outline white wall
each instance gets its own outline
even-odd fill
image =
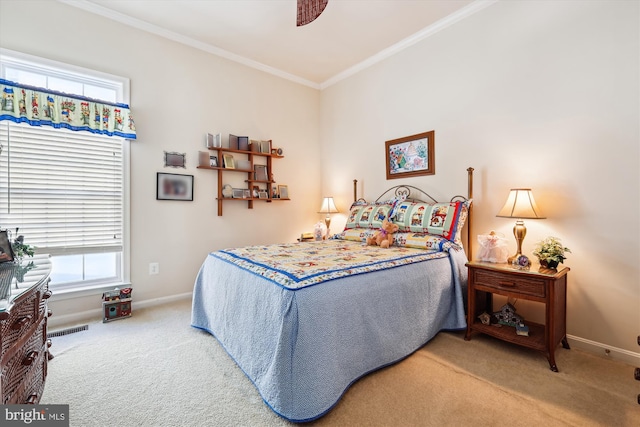
[[[639,144],[639,2],[582,1],[558,2],[509,1],[493,5],[354,76],[324,90],[321,96],[323,189],[344,201],[351,199],[350,179],[358,178],[364,197],[376,198],[382,189],[404,182],[431,190],[442,199],[466,191],[466,167],[475,167],[475,232],[479,233],[496,230],[505,234],[511,242],[511,251],[515,254],[514,220],[494,217],[505,201],[510,188],[530,186],[548,219],[525,221],[528,231],[522,251],[530,256],[536,242],[549,235],[558,236],[572,251],[565,265],[570,267],[567,322],[572,345],[594,342],[627,355],[638,355],[637,337],[640,333],[639,209],[640,205]],[[384,141],[435,129],[436,174],[432,176],[386,181]],[[520,300],[516,307],[527,319],[544,320],[540,306]]]
[[[57,2],[50,1],[0,2],[0,45],[5,48],[127,77],[131,80],[131,105],[139,138],[131,144],[131,278],[133,285],[133,309],[142,302],[191,292],[198,269],[208,252],[225,247],[296,240],[301,232],[311,230],[321,216],[316,213],[320,202],[320,167],[315,160],[319,155],[319,92],[315,90],[167,40]],[[215,172],[197,169],[197,152],[204,149],[204,136],[208,132],[249,136],[254,139],[272,139],[275,146],[284,148],[285,158],[273,161],[276,182],[289,185],[290,202],[254,202],[254,209],[248,210],[244,202],[225,202],[222,217],[217,216],[217,178]],[[193,202],[156,201],[156,171],[195,175]],[[66,315],[92,310],[100,315],[101,293],[94,293],[87,297],[63,300],[58,296],[52,297],[52,323]],[[187,153],[187,169],[164,168],[164,150]],[[148,275],[149,262],[159,262],[160,275]],[[239,174],[232,178],[241,186],[246,175]]]

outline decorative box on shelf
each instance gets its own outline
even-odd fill
[[[115,320],[131,317],[131,299],[132,288],[127,288],[119,289],[117,288],[113,290],[103,293],[103,323]]]

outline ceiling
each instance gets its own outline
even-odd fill
[[[59,1],[162,36],[313,87],[322,88],[342,79],[491,4],[494,0],[330,0],[324,12],[314,21],[302,27],[296,27],[297,0],[60,0]]]

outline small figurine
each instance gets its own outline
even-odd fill
[[[529,259],[526,255],[521,255],[514,259],[512,264],[518,269],[523,270],[529,270],[531,264]]]

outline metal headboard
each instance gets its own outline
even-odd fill
[[[388,200],[393,197],[394,198],[402,198],[409,201],[433,203],[437,203],[439,202],[430,195],[422,190],[410,185],[397,185],[387,190],[378,197],[375,201],[378,202]]]
[[[376,200],[376,202],[387,200],[394,197],[398,198],[406,196],[405,198],[411,201],[434,203],[438,201],[422,190],[410,185],[399,185],[390,188],[381,194]],[[472,219],[473,203],[468,208],[468,217],[466,223],[466,242],[465,247],[468,259],[472,261],[472,239],[471,241],[473,223]],[[467,168],[468,178],[468,183],[467,196],[457,195],[452,197],[449,201],[455,201],[460,200],[464,201],[473,199],[473,167]],[[354,202],[365,200],[357,198],[357,179],[353,180],[354,185],[353,190]],[[385,195],[389,195],[384,199]]]

